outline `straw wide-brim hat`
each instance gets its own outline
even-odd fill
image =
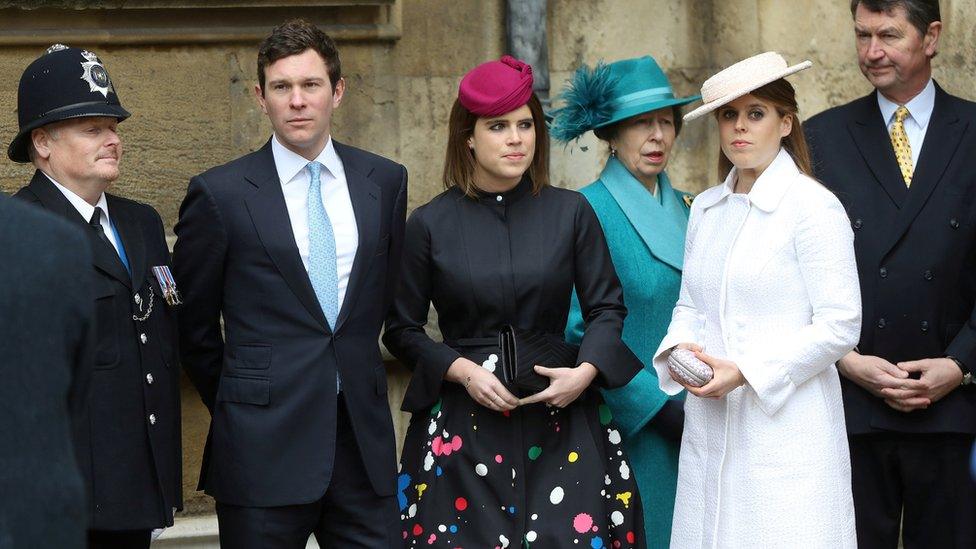
[[[765,85],[812,66],[812,62],[807,60],[795,65],[789,66],[784,58],[776,52],[765,52],[735,63],[706,80],[702,85],[701,92],[703,105],[684,115],[683,120],[689,121],[700,117]]]

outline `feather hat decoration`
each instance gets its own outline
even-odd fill
[[[578,138],[591,129],[598,127],[611,118],[613,111],[612,103],[615,80],[611,74],[610,67],[601,61],[593,68],[583,65],[578,68],[567,82],[566,86],[559,96],[563,106],[553,112],[552,136],[559,141],[568,142]]]
[[[593,69],[583,65],[572,74],[559,98],[564,105],[553,112],[551,135],[559,141],[567,142],[577,139],[588,131],[606,126],[637,115],[664,108],[683,105],[699,99],[698,95],[682,98],[676,97],[667,77],[652,57],[645,56],[606,64],[600,61]]]

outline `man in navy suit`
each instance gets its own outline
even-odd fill
[[[4,409],[0,415],[0,472],[0,547],[51,547],[81,549],[87,547],[85,531],[88,520],[84,481],[77,462],[72,432],[82,431],[87,421],[88,390],[92,372],[94,319],[91,295],[92,277],[78,275],[91,265],[91,253],[85,235],[55,216],[12,199],[0,192],[0,327],[0,377],[0,400]]]
[[[331,138],[331,118],[346,89],[336,45],[324,32],[300,19],[277,26],[259,48],[257,98],[275,132],[263,148],[192,178],[176,225],[175,269],[185,304],[180,319],[182,362],[213,417],[199,484],[216,499],[222,546],[237,548],[302,548],[312,533],[323,547],[392,547],[401,544],[395,493],[395,443],[378,335],[391,301],[401,249],[407,196],[407,173],[403,166]]]
[[[817,177],[836,193],[847,209],[854,231],[863,306],[862,332],[858,347],[839,362],[850,443],[858,541],[861,548],[896,548],[900,530],[906,547],[976,548],[976,486],[968,474],[968,456],[976,434],[976,388],[971,381],[976,362],[976,141],[976,104],[947,94],[931,77],[931,59],[936,55],[942,28],[937,0],[853,0],[852,6],[859,65],[876,90],[867,96],[815,116],[805,125]]]

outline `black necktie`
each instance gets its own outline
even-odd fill
[[[102,210],[98,207],[96,207],[89,222],[90,227],[95,231],[101,241],[108,245],[112,250],[117,252],[115,248],[107,237],[100,223],[100,221],[102,214]]]

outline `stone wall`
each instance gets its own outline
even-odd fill
[[[696,93],[703,80],[722,67],[763,50],[778,50],[792,63],[809,58],[816,66],[794,77],[804,117],[870,92],[856,65],[851,18],[847,0],[549,0],[548,18],[553,97],[578,64],[654,54],[681,95]],[[121,126],[126,152],[116,192],[150,203],[160,211],[171,233],[189,176],[263,145],[271,129],[254,100],[257,39],[243,32],[238,38],[192,40],[194,35],[168,41],[92,39],[93,43],[71,42],[98,52],[113,77],[122,102],[134,115]],[[505,42],[505,6],[502,0],[391,0],[374,3],[389,6],[391,18],[384,30],[372,38],[351,26],[338,32],[348,92],[333,124],[336,139],[400,160],[410,171],[410,208],[422,204],[439,192],[447,117],[460,75],[476,64],[502,55]],[[976,64],[976,0],[942,0],[944,32],[934,75],[947,91],[972,99]],[[670,172],[676,186],[696,193],[716,182],[716,124],[708,117],[686,125],[677,143]],[[0,28],[0,135],[5,148],[16,131],[16,88],[22,69],[48,45],[28,44]],[[194,489],[209,416],[187,382],[184,387],[185,491],[190,512],[208,511],[210,502]],[[589,135],[575,145],[553,147],[553,182],[575,189],[596,178],[607,150]],[[79,9],[98,4],[110,7],[124,2],[76,2],[58,2],[68,9],[48,13],[52,43],[61,32],[73,37]],[[28,180],[33,169],[6,161],[0,159],[0,190],[13,192]],[[334,2],[312,2],[326,7],[288,9],[287,14],[329,20],[347,13]],[[407,376],[403,368],[391,363],[391,408],[397,410]],[[0,21],[20,10],[50,3],[0,1]],[[128,4],[166,7],[200,2],[141,1]],[[111,29],[115,20],[110,9],[96,24]],[[408,416],[395,411],[401,441]],[[300,4],[276,0],[262,3],[272,5]],[[352,26],[359,15],[348,15]]]

